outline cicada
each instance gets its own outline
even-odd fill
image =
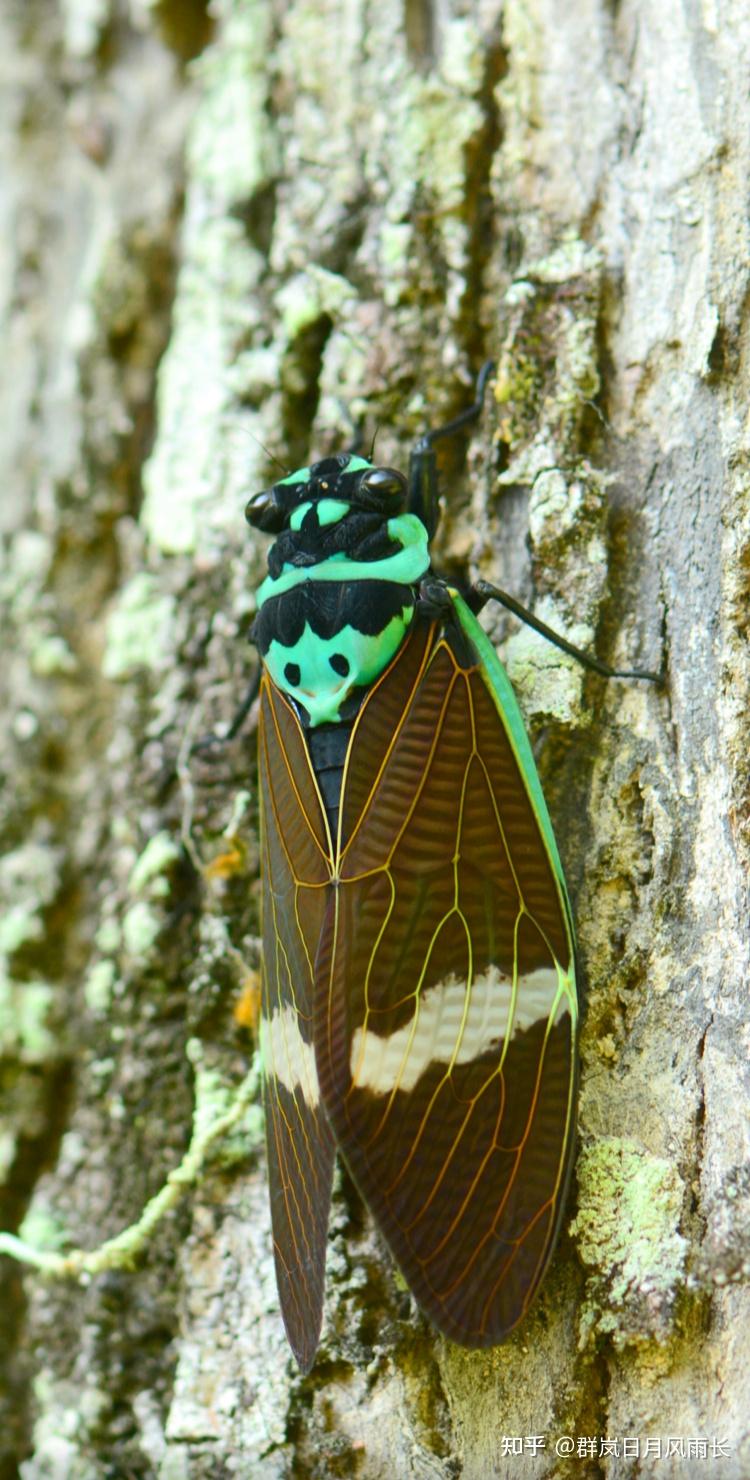
[[[249,501],[249,523],[274,535],[253,633],[262,661],[258,733],[263,939],[261,1038],[273,1237],[280,1306],[291,1347],[303,1372],[313,1364],[321,1327],[328,1217],[335,1154],[340,1153],[420,1308],[440,1331],[467,1348],[499,1344],[523,1318],[546,1270],[560,1225],[575,1141],[578,1008],[573,920],[561,863],[531,748],[510,682],[475,614],[494,587],[466,595],[431,572],[430,543],[437,515],[436,439],[480,414],[487,365],[473,406],[450,424],[423,437],[412,453],[408,477],[352,453],[328,457],[289,475]]]

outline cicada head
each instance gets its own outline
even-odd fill
[[[268,533],[279,533],[287,527],[298,528],[309,509],[315,508],[319,524],[328,524],[353,512],[375,513],[386,521],[403,511],[407,495],[407,481],[403,474],[392,468],[375,466],[365,459],[349,454],[341,454],[300,469],[252,497],[246,506],[245,517],[252,526]]]
[[[399,472],[350,454],[324,459],[287,477],[250,500],[245,515],[253,526],[277,536],[268,554],[268,576],[257,592],[258,615],[252,632],[272,680],[298,707],[311,727],[341,720],[386,667],[403,641],[413,616],[418,583],[429,567],[428,531],[415,515],[404,512],[408,488],[407,479]]]

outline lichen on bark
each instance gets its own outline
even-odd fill
[[[743,66],[750,26],[742,0],[693,7],[513,0],[428,5],[256,0],[66,4],[8,6],[0,21],[10,87],[0,124],[1,300],[10,377],[0,447],[3,469],[4,767],[0,1022],[0,1223],[51,1249],[109,1239],[134,1223],[189,1147],[196,1105],[209,1120],[230,1102],[251,1061],[258,922],[252,739],[246,736],[209,760],[190,745],[231,716],[253,662],[245,644],[265,552],[242,531],[242,504],[274,474],[350,440],[352,419],[377,430],[377,458],[402,465],[415,434],[465,406],[478,365],[491,352],[499,363],[495,400],[480,435],[444,450],[444,514],[435,559],[454,576],[484,575],[529,601],[540,616],[618,666],[666,667],[666,691],[596,679],[489,611],[534,734],[578,919],[589,1006],[582,1040],[581,1171],[558,1255],[529,1320],[497,1352],[465,1353],[436,1338],[413,1308],[344,1175],[337,1182],[331,1226],[327,1315],[320,1360],[303,1382],[290,1364],[276,1306],[264,1176],[255,1120],[154,1230],[137,1270],[58,1287],[3,1264],[0,1474],[44,1474],[465,1476],[574,1474],[553,1448],[560,1435],[708,1434],[730,1445],[721,1473],[736,1480],[748,1472],[750,1199],[747,1072],[748,558],[746,310],[748,107]],[[501,1441],[543,1433],[546,1446],[505,1461]],[[641,1458],[639,1474],[687,1475],[687,1462]],[[622,1455],[591,1458],[596,1473],[633,1474]]]

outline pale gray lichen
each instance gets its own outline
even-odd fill
[[[193,120],[188,145],[189,174],[192,181],[209,193],[214,205],[222,209],[231,208],[236,202],[249,199],[272,178],[279,164],[278,144],[268,111],[269,83],[268,59],[274,20],[269,0],[219,0],[214,9],[220,13],[221,23],[218,42],[206,49],[192,67],[201,84],[201,102]]]
[[[580,428],[583,415],[592,404],[600,388],[597,328],[602,263],[596,251],[571,234],[550,255],[527,261],[504,299],[510,325],[499,359],[495,394],[500,408],[499,433],[513,450],[508,464],[498,479],[500,485],[531,484],[540,473],[580,456]]]
[[[566,727],[587,722],[587,716],[581,707],[584,677],[584,671],[577,659],[559,649],[547,639],[528,626],[523,626],[508,640],[505,651],[505,666],[527,722],[532,726],[555,721]],[[583,650],[591,650],[594,636],[592,628],[582,621],[571,626],[566,622],[558,604],[547,598],[542,598],[535,605],[535,614],[552,629]]]
[[[51,1370],[45,1368],[35,1376],[33,1387],[37,1415],[33,1431],[33,1458],[26,1464],[21,1464],[19,1474],[29,1480],[36,1476],[63,1477],[67,1480],[94,1480],[102,1473],[99,1463],[93,1463],[86,1453],[90,1437],[111,1407],[111,1400],[108,1394],[90,1382],[57,1377]]]
[[[583,522],[590,523],[593,515],[601,518],[601,489],[604,480],[601,475],[591,475],[586,478],[565,476],[559,467],[544,469],[536,478],[530,493],[528,511],[529,535],[533,548],[537,550],[553,541],[558,544],[579,531]],[[597,492],[596,509],[592,508],[592,491]]]
[[[66,641],[60,634],[50,633],[41,636],[32,649],[30,656],[32,670],[38,677],[49,677],[61,675],[70,675],[77,670],[77,661]]]
[[[412,164],[411,180],[420,179],[433,196],[439,208],[448,213],[462,213],[465,208],[466,148],[470,141],[484,126],[484,115],[479,103],[472,97],[457,98],[455,92],[436,80],[411,77],[403,103],[401,115],[401,141],[405,150],[405,160]]]
[[[59,886],[60,852],[49,844],[32,839],[0,858],[0,895],[7,904],[7,912],[0,924],[0,952],[7,953],[17,949],[27,940],[38,939],[41,931],[41,912],[53,902]],[[12,923],[8,923],[9,914],[13,915]]]
[[[63,39],[66,52],[70,57],[83,59],[92,55],[100,44],[103,33],[112,13],[112,0],[61,0],[61,7],[63,23]]]
[[[598,249],[580,238],[573,230],[565,233],[556,248],[541,258],[536,259],[531,270],[535,280],[552,285],[561,285],[569,282],[573,279],[596,278],[602,267],[602,257]]]

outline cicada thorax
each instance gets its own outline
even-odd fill
[[[344,455],[323,460],[294,474],[252,500],[246,513],[250,522],[278,536],[268,555],[269,575],[258,591],[258,613],[252,633],[270,678],[292,703],[304,728],[333,839],[336,835],[341,777],[353,722],[367,692],[397,654],[413,621],[419,581],[429,567],[427,529],[415,515],[403,512],[407,480],[393,469],[373,467],[366,459]]]

